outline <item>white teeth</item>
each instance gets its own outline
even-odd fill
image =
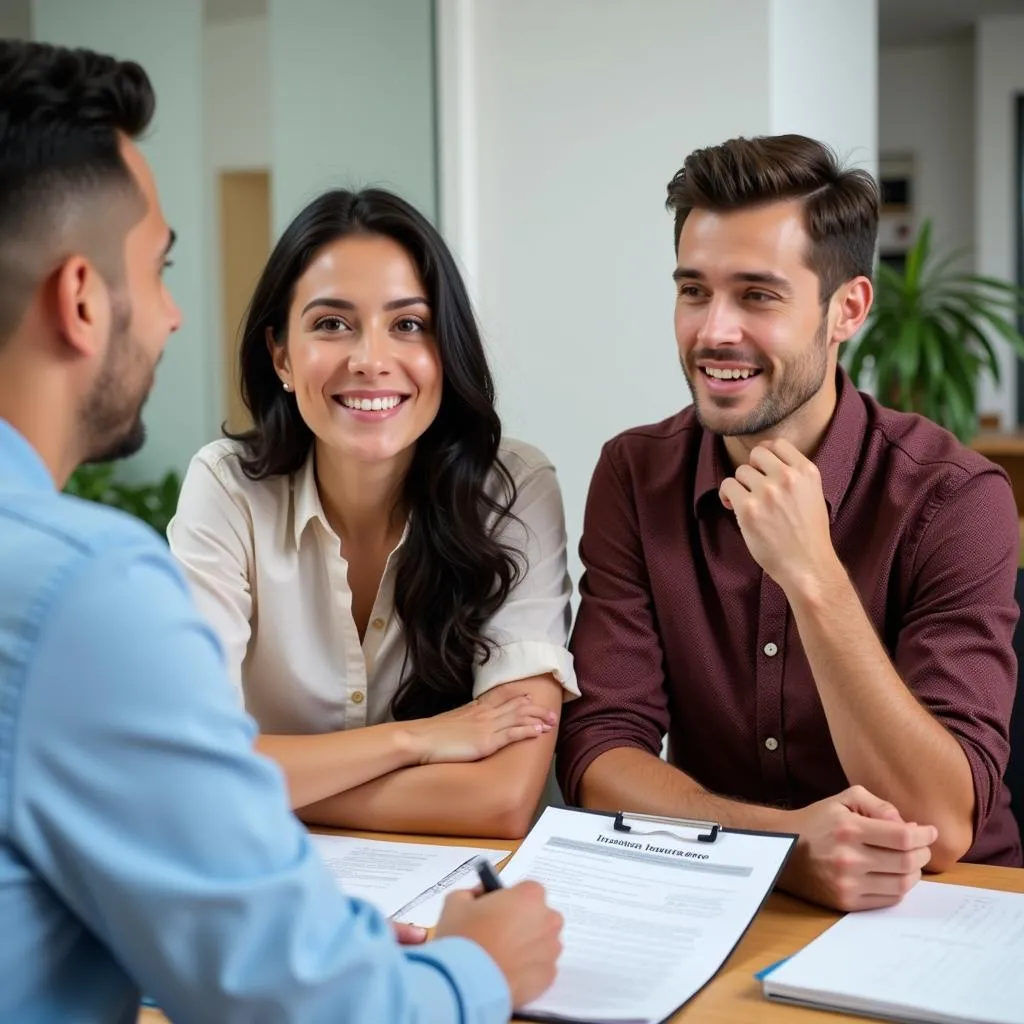
[[[381,398],[354,398],[346,396],[341,396],[341,404],[348,408],[361,411],[383,411],[395,408],[402,400],[400,396],[389,396]]]
[[[715,379],[725,380],[736,379],[746,379],[755,374],[756,370],[746,369],[724,369],[709,367],[704,367],[703,369],[706,375]]]

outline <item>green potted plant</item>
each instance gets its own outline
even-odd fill
[[[116,481],[113,463],[83,465],[73,473],[65,488],[65,493],[120,509],[148,523],[162,536],[166,537],[167,526],[175,511],[180,490],[180,479],[175,471],[169,471],[158,482],[130,485]]]
[[[967,444],[977,431],[976,393],[980,374],[990,373],[997,384],[1000,380],[999,365],[990,341],[990,331],[1004,338],[1018,354],[1024,356],[1024,338],[1014,325],[1017,313],[1024,307],[1024,290],[1006,282],[957,270],[956,265],[965,252],[961,249],[936,260],[932,257],[931,221],[925,221],[907,256],[903,274],[881,263],[877,269],[874,305],[863,328],[844,353],[851,378],[857,386],[870,368],[879,400],[892,407],[923,414],[951,431]]]

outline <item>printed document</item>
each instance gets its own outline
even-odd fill
[[[471,869],[474,858],[483,855],[494,862],[507,856],[507,851],[456,846],[431,845],[363,839],[349,836],[309,834],[309,839],[346,895],[360,898],[372,904],[384,915],[390,917],[420,897],[437,895],[439,883],[463,867]],[[433,907],[427,906],[421,917],[439,916],[443,895]],[[407,923],[425,924],[414,915],[398,918]],[[478,880],[473,871],[464,887],[472,887]]]
[[[397,921],[427,928],[436,927],[440,917],[446,897],[450,892],[474,888],[481,883],[474,866],[476,855],[482,856],[497,870],[502,862],[510,856],[509,851],[497,850],[472,850],[470,858],[428,889],[391,915]]]
[[[520,1016],[536,1019],[647,1024],[662,1021],[693,996],[713,977],[741,938],[772,887],[795,841],[795,836],[721,830],[714,842],[699,842],[685,834],[617,832],[612,816],[549,807],[500,874],[506,885],[533,878],[545,885],[549,903],[564,916],[563,949],[555,982],[547,992],[520,1011]]]
[[[769,998],[907,1021],[986,1024],[1024,1024],[1024,894],[921,881],[894,907],[848,914],[793,957],[764,975],[764,991]]]

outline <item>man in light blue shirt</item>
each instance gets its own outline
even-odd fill
[[[140,522],[58,491],[78,463],[131,453],[144,440],[140,415],[163,346],[181,318],[161,278],[173,237],[165,222],[150,171],[132,140],[147,127],[154,104],[143,70],[99,55],[7,40],[0,42],[0,923],[0,1022],[129,1022],[137,1017],[140,988],[153,995],[172,1019],[189,1022],[497,1022],[550,985],[559,948],[560,917],[545,906],[541,887],[529,884],[480,897],[463,893],[449,901],[435,942],[402,948],[378,912],[339,893],[291,811],[277,767],[253,753],[254,723],[237,707],[217,642],[197,613],[164,544]]]

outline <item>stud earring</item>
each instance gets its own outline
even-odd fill
[[[283,380],[282,383],[283,389],[287,392],[291,392],[292,389],[289,383]]]

